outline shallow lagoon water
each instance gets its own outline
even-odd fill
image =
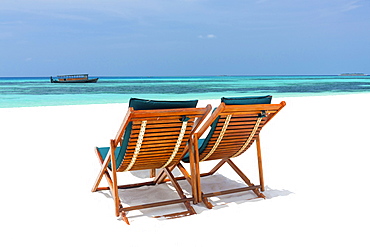
[[[0,78],[0,108],[69,105],[100,104],[113,103],[127,103],[131,97],[166,100],[209,99],[218,99],[222,97],[240,96],[271,95],[275,97],[291,97],[364,93],[370,92],[370,76],[263,76],[208,76],[186,77],[102,77],[96,76],[100,78],[97,83],[79,84],[62,84],[50,83],[50,77],[6,77]]]

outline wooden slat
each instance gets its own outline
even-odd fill
[[[142,151],[144,149],[152,149],[156,148],[159,149],[172,147],[173,148],[176,143],[177,142],[171,142],[157,143],[153,143],[151,142],[147,143],[147,142],[141,146]],[[126,150],[135,149],[133,148],[129,148]]]
[[[141,162],[136,162],[132,169],[130,170],[140,170],[153,169],[153,168],[157,169],[161,168],[167,163],[168,159],[168,157],[166,160],[162,160],[150,159],[146,162],[144,162],[144,160],[139,161]],[[179,160],[178,161],[179,156],[178,158],[177,156],[177,160],[170,163],[170,165],[175,165],[177,164]],[[127,165],[126,166],[127,168]]]
[[[182,125],[182,121],[179,120],[181,119],[177,119],[175,122],[161,123],[162,122],[157,123],[153,122],[148,124],[148,120],[147,123],[147,128],[160,128],[175,127],[180,126]],[[141,122],[138,122],[133,124],[133,128],[139,128],[141,124]],[[194,123],[194,121],[187,121],[188,126],[189,125],[193,125]]]
[[[165,164],[166,164],[169,158],[169,156],[164,157],[166,158],[158,158],[154,157],[150,158],[146,157],[145,158],[141,158],[140,161],[139,161],[134,164],[138,166],[142,166],[144,167],[148,166],[149,167],[144,169],[151,169],[153,165],[159,164],[157,165],[160,167],[161,167]],[[180,156],[176,156],[174,160],[175,160],[181,157]],[[176,163],[176,161],[173,161],[173,163]]]
[[[255,122],[259,116],[261,112],[258,112],[258,113],[251,115],[237,115],[231,114],[232,116],[231,121],[235,121],[244,122],[253,121]],[[229,114],[224,114],[226,115],[221,115],[218,122],[224,122],[224,119],[225,121],[227,115],[231,115]]]
[[[160,143],[159,144],[157,140],[159,139],[158,137],[156,140],[152,140],[150,141],[144,140],[142,147],[149,146],[159,146],[157,147],[164,146],[170,146],[175,144],[177,140],[167,140],[163,142]],[[136,147],[131,142],[127,147],[128,150],[133,149]],[[189,136],[191,135],[186,135]]]
[[[177,118],[175,117],[171,117],[167,119],[163,118],[159,119],[151,119],[147,120],[147,124],[150,125],[167,125],[176,124],[182,120],[179,119],[182,119],[182,116],[178,116]],[[194,122],[195,118],[194,116],[186,116],[189,117],[188,123],[189,122]],[[140,125],[142,120],[140,121],[134,120],[132,121],[134,125]]]
[[[255,123],[256,123],[258,119],[257,118],[252,120],[242,121],[238,119],[232,118],[231,119],[229,123],[229,125],[233,126],[234,125],[255,125]],[[224,121],[219,121],[217,125],[220,126],[222,126],[224,123]],[[262,124],[267,120],[264,118],[262,119],[260,124]]]
[[[132,115],[131,120],[132,121],[140,121],[144,120],[156,122],[154,121],[166,121],[171,122],[171,121],[175,122],[183,118],[181,117],[185,116],[191,119],[200,117],[203,115],[201,114],[186,114],[180,115],[176,114],[167,116],[163,115],[157,115],[153,112],[150,112],[148,116],[144,116],[144,114],[140,115],[137,111],[134,111],[135,115]]]
[[[140,155],[140,160],[138,160],[135,162],[136,164],[143,163],[147,163],[152,162],[157,163],[161,163],[161,161],[166,161],[169,159],[170,155],[169,156],[167,151],[167,153],[162,152],[158,152],[154,154],[149,154],[149,153],[144,155]],[[175,158],[181,155],[181,153],[177,153],[175,157]]]
[[[242,145],[244,145],[245,142],[241,142],[239,143],[238,143],[234,145],[229,143],[225,144],[220,144],[216,150],[219,151],[227,149],[240,149]],[[210,148],[214,145],[209,145],[211,146],[207,146],[207,149],[206,147],[205,152],[207,152],[207,151],[212,149]]]
[[[251,133],[254,128],[253,127],[255,126],[235,126],[231,128],[228,127],[226,133],[224,134],[238,133],[236,134],[243,135],[247,135]],[[212,134],[217,135],[219,135],[220,131],[221,133],[220,129],[215,129],[214,133]],[[258,130],[262,129],[262,127],[259,127]]]
[[[174,145],[172,148],[154,149],[148,149],[140,150],[140,152],[138,155],[142,158],[147,157],[151,157],[162,156],[166,154],[169,156],[171,155],[174,148]],[[127,152],[126,156],[127,155],[130,155],[134,153],[132,152]],[[182,147],[181,145],[179,151],[184,148],[184,144]]]
[[[223,116],[232,115],[235,117],[251,116],[250,117],[256,116],[262,113],[260,112],[262,111],[252,111],[247,113],[249,114],[247,114],[244,112],[240,112],[236,111],[238,112],[224,112],[220,113],[220,116],[225,117]],[[265,114],[270,115],[268,114],[273,114],[276,112],[272,111],[266,111]]]
[[[169,109],[147,110],[135,110],[132,114],[132,119],[144,118],[148,118],[159,119],[157,120],[168,118],[169,120],[172,116],[172,118],[177,117],[181,118],[183,116],[201,116],[205,113],[204,109],[200,108],[184,108],[180,109]]]
[[[145,135],[157,133],[159,134],[166,133],[179,133],[181,128],[181,125],[180,125],[176,128],[146,128],[145,131]],[[137,135],[140,131],[140,129],[134,129],[131,131],[131,135]],[[186,131],[190,132],[192,128],[191,126],[187,126],[186,129]]]
[[[173,132],[168,132],[158,133],[160,132],[152,133],[145,133],[144,139],[146,137],[155,137],[170,136],[174,136],[172,135],[178,136],[180,132],[180,130]]]
[[[211,197],[223,195],[228,194],[242,192],[258,189],[262,186],[256,185],[258,186],[252,186],[240,188],[233,189],[221,191],[208,193],[204,194],[203,197]]]
[[[221,142],[221,144],[228,144],[232,145],[233,144],[237,145],[239,143],[244,143],[247,139],[247,137],[243,136],[236,136],[238,137],[233,137],[227,138],[229,137],[224,138]],[[212,138],[209,142],[207,146],[212,145],[215,143],[215,139]]]
[[[194,200],[191,198],[184,198],[182,199],[169,200],[167,201],[159,202],[144,204],[136,206],[126,207],[124,207],[120,210],[125,211],[130,211],[144,209],[153,207],[157,207],[162,206],[175,204],[182,203]]]
[[[160,142],[170,142],[174,140],[176,141],[178,138],[178,136],[162,136],[161,138],[157,137],[150,137],[144,136],[145,140],[145,142],[153,142],[151,143]],[[130,138],[129,145],[132,145],[132,143],[135,143],[135,146],[138,138],[136,135],[135,137],[131,136]]]
[[[217,150],[221,150],[229,147],[240,148],[243,144],[244,146],[245,141],[242,142],[234,143],[235,144],[231,143],[220,143],[217,149]],[[205,150],[209,150],[208,149],[210,150],[213,145],[208,145]]]
[[[240,142],[234,145],[230,144],[231,143],[223,144],[223,143],[218,146],[217,151],[228,150],[240,149],[242,145],[243,146],[246,143],[244,142]],[[207,148],[208,150],[208,147]]]
[[[250,135],[250,133],[246,133],[245,135],[240,135],[234,132],[235,133],[226,133],[224,136],[224,138],[225,140],[230,139],[236,139],[245,137],[249,137]]]
[[[148,181],[150,182],[137,183],[135,184],[121,185],[117,185],[118,189],[127,189],[140,187],[145,186],[155,185],[156,184],[152,181]],[[107,187],[99,187],[97,190],[97,191],[108,190],[111,188]]]
[[[236,121],[232,119],[229,123],[228,125],[229,127],[234,126],[254,126],[256,122],[257,121]],[[262,120],[260,124],[263,124],[264,122],[264,120]],[[219,124],[216,126],[221,127],[221,125]]]

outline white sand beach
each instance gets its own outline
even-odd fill
[[[128,213],[131,226],[115,218],[113,202],[108,193],[90,192],[99,170],[99,164],[93,149],[97,146],[108,146],[109,140],[114,137],[127,109],[127,104],[122,104],[13,108],[0,109],[1,190],[0,219],[1,231],[0,246],[143,246],[338,246],[369,246],[370,201],[368,197],[370,166],[369,155],[370,117],[366,112],[370,94],[353,94],[355,95],[278,98],[273,98],[273,104],[285,99],[287,106],[261,131],[261,141],[267,199],[255,199],[251,192],[239,193],[212,199],[215,208],[210,210],[201,204],[195,205],[196,215],[174,219],[152,218],[172,210],[183,211],[182,206],[136,211]],[[173,195],[173,187],[164,184],[156,187],[144,187],[121,193],[130,204]],[[202,180],[203,189],[208,191],[217,186],[230,187],[241,181],[225,166],[218,175]],[[257,174],[256,151],[253,147],[235,161],[254,183],[258,183]],[[121,183],[145,180],[147,173],[137,172],[122,175]],[[220,100],[200,101],[200,107],[210,103],[216,107]],[[202,172],[212,168],[210,164],[201,164]],[[184,180],[181,184],[185,190],[189,191],[189,187]]]

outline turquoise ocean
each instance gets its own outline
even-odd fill
[[[206,76],[184,77],[108,77],[90,76],[99,78],[98,83],[76,84],[66,84],[50,83],[50,77],[0,77],[0,108],[47,106],[95,104],[120,103],[127,103],[131,97],[158,100],[218,99],[222,97],[269,95],[276,97],[297,97],[325,95],[333,95],[361,93],[370,93],[370,76],[329,76]]]

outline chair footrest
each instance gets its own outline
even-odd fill
[[[182,199],[178,199],[166,201],[160,202],[151,203],[147,204],[140,205],[128,207],[124,207],[120,208],[120,211],[130,211],[142,209],[154,207],[164,206],[173,204],[182,203],[190,201],[193,201],[193,198],[186,198]]]
[[[119,185],[116,187],[119,189],[127,189],[140,187],[145,186],[157,185],[152,181],[148,181],[150,182],[137,183],[135,184]],[[98,187],[96,190],[97,191],[108,190],[111,188],[107,187]]]
[[[183,211],[185,212],[181,212],[170,214],[165,215],[161,216],[156,216],[153,218],[159,218],[164,217],[168,219],[171,219],[183,217],[193,215],[194,213],[190,211]]]
[[[260,189],[262,187],[259,185],[255,185],[257,186],[252,186],[240,188],[227,190],[216,192],[206,193],[201,196],[205,197],[210,197],[222,195],[241,192],[252,190]]]

